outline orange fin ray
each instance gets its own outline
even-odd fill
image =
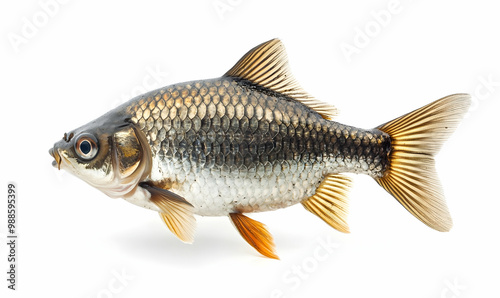
[[[248,243],[253,247],[260,253],[268,258],[279,259],[275,252],[275,246],[273,238],[271,234],[267,230],[264,224],[250,218],[240,213],[230,213],[229,216],[233,223],[236,228],[244,239]]]

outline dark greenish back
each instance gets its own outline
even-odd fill
[[[377,130],[364,130],[323,119],[319,114],[302,104],[288,97],[238,78],[223,77],[216,79],[188,82],[174,85],[150,92],[138,98],[126,110],[132,116],[132,120],[146,135],[152,149],[153,156],[166,164],[176,164],[171,169],[172,173],[163,173],[163,177],[172,180],[179,180],[175,172],[179,170],[199,172],[203,168],[218,169],[228,175],[239,175],[243,172],[259,172],[274,168],[276,163],[280,164],[284,162],[315,168],[323,173],[360,172],[376,177],[382,175],[388,163],[387,157],[390,150],[390,138],[384,133]]]

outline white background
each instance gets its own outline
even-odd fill
[[[221,0],[191,1],[70,1],[43,8],[47,1],[3,1],[0,7],[1,186],[0,197],[7,198],[6,183],[15,180],[19,189],[18,292],[6,291],[7,246],[0,245],[0,296],[6,297],[274,297],[499,297],[500,264],[498,171],[500,79],[499,7],[492,5],[493,1],[401,1],[391,5],[389,0],[365,1],[272,1]],[[92,120],[143,89],[147,90],[177,82],[221,76],[249,49],[276,36],[286,45],[293,73],[309,93],[340,108],[339,122],[371,128],[446,95],[463,92],[472,93],[474,100],[471,111],[437,157],[437,166],[455,225],[449,233],[437,233],[416,220],[370,178],[357,175],[351,197],[350,235],[337,232],[298,205],[283,210],[250,215],[266,224],[274,236],[280,261],[263,258],[241,239],[227,218],[199,218],[195,244],[183,244],[171,234],[155,213],[118,200],[113,200],[65,172],[54,170],[47,150],[68,131]],[[0,232],[6,235],[6,202],[0,204]],[[358,48],[350,57],[341,50],[348,45]],[[125,273],[125,281],[115,277]]]

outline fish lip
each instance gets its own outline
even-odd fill
[[[49,149],[49,154],[55,159],[52,163],[52,166],[56,167],[56,165],[59,171],[62,159],[57,149],[54,147]]]

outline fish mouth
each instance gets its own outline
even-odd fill
[[[57,167],[59,171],[62,159],[58,151],[53,148],[52,148],[50,149],[49,150],[49,154],[55,159],[52,163],[52,166]]]

